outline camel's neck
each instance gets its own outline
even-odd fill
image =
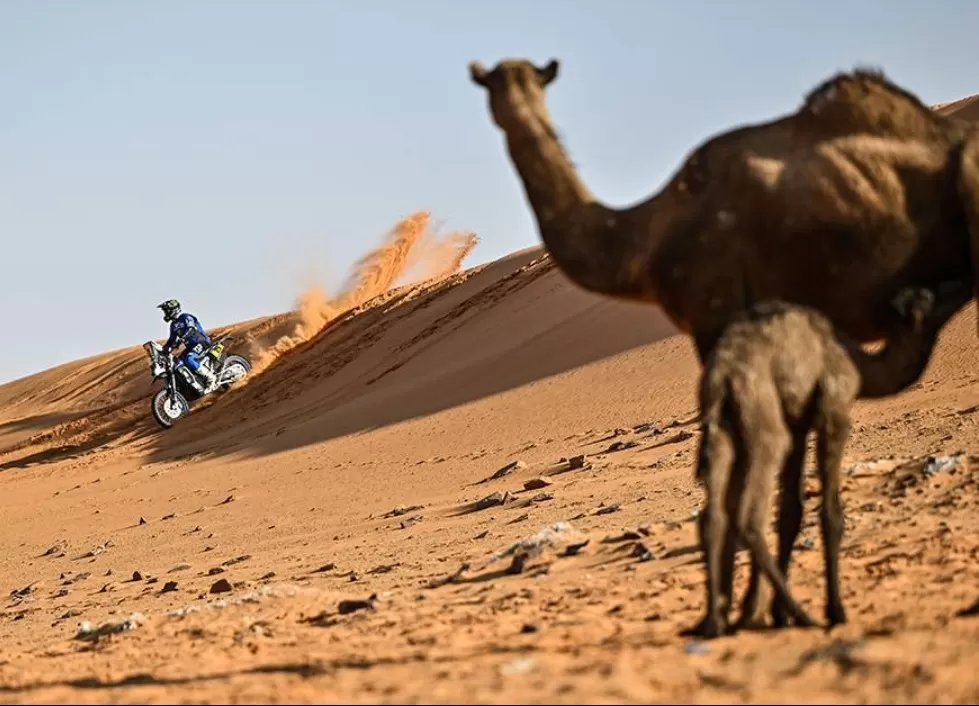
[[[844,343],[861,375],[860,398],[878,398],[898,394],[916,382],[924,372],[928,364],[937,339],[937,332],[922,332],[915,329],[909,324],[907,328],[899,329],[890,337],[882,351],[870,354],[850,339],[845,339]]]
[[[534,122],[507,131],[508,149],[537,220],[541,238],[558,267],[579,286],[598,293],[625,298],[640,298],[642,290],[640,264],[642,255],[640,234],[636,232],[634,209],[619,211],[610,209],[595,201],[591,193],[581,181],[556,135],[549,126]]]

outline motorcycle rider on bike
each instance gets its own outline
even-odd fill
[[[163,311],[163,320],[171,325],[169,337],[163,348],[163,352],[168,355],[179,344],[183,344],[184,348],[178,359],[182,361],[195,375],[204,380],[204,393],[209,392],[217,381],[216,375],[205,365],[201,365],[201,359],[206,348],[211,345],[211,340],[197,318],[188,312],[182,312],[180,302],[174,299],[169,299],[156,306]]]

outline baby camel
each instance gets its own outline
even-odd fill
[[[759,597],[760,570],[777,594],[771,610],[776,625],[786,624],[786,613],[803,627],[816,624],[789,593],[786,576],[792,548],[801,527],[803,466],[808,432],[815,427],[817,435],[817,463],[822,489],[821,523],[826,577],[826,616],[829,626],[846,622],[839,590],[839,551],[843,530],[839,472],[850,427],[850,408],[875,375],[900,375],[903,369],[920,367],[928,358],[943,325],[971,297],[969,283],[944,284],[937,290],[910,287],[901,291],[892,303],[904,322],[891,333],[884,352],[868,354],[832,325],[826,316],[813,309],[776,300],[763,301],[732,322],[706,360],[700,390],[702,436],[696,478],[706,485],[706,505],[700,528],[707,575],[707,613],[701,622],[687,633],[713,638],[727,631],[727,610],[731,602],[735,543],[739,538],[750,552],[752,571],[739,622],[741,627],[764,623],[765,601]],[[782,488],[779,518],[779,564],[771,555],[764,535],[776,469],[781,470]]]

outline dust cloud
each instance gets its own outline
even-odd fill
[[[398,222],[388,233],[383,243],[357,261],[340,292],[332,298],[321,286],[308,287],[299,297],[292,315],[295,323],[292,332],[252,353],[252,371],[248,379],[253,379],[283,355],[314,337],[339,316],[366,303],[396,286],[449,276],[459,271],[462,263],[479,241],[473,232],[452,232],[440,237],[438,233],[440,225],[431,225],[431,214],[427,211],[418,211]]]

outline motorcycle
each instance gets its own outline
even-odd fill
[[[235,338],[229,334],[214,341],[203,352],[200,358],[200,365],[205,366],[215,374],[216,381],[210,388],[205,388],[204,381],[181,360],[177,360],[163,351],[163,347],[155,341],[148,341],[142,345],[150,360],[152,381],[162,380],[165,386],[152,396],[151,408],[154,419],[162,428],[170,428],[176,421],[190,413],[190,401],[196,401],[218,390],[227,390],[251,371],[251,364],[244,356],[227,353],[226,343]]]

